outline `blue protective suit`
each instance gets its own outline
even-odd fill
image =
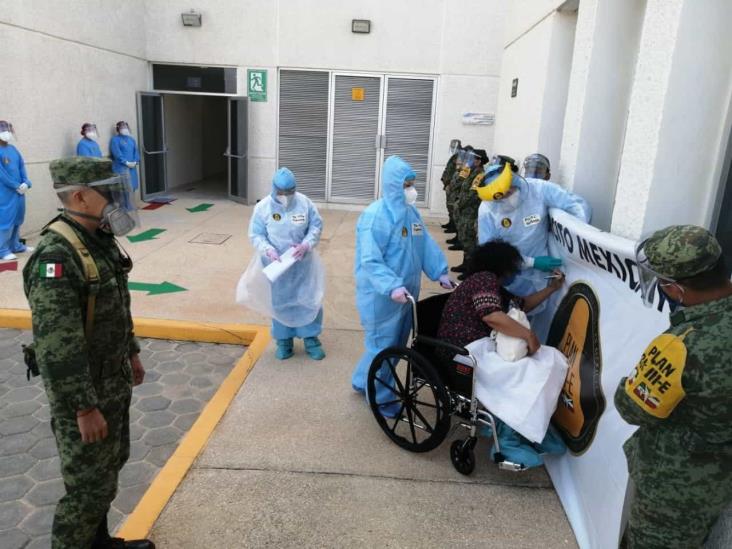
[[[563,210],[585,222],[589,222],[592,210],[586,200],[552,182],[536,179],[524,179],[514,174],[511,185],[518,188],[520,200],[516,209],[510,210],[506,200],[496,201],[483,201],[479,207],[478,224],[478,239],[480,244],[497,239],[503,240],[515,246],[525,259],[548,255],[549,223],[549,209],[553,207]],[[507,288],[512,293],[519,296],[527,296],[546,287],[545,273],[534,268],[524,268]],[[532,316],[542,311],[546,305],[545,301],[531,312]],[[495,173],[496,167],[490,166],[486,174]]]
[[[252,244],[261,255],[263,263],[267,265],[271,262],[265,255],[268,250],[275,249],[280,256],[294,245],[307,242],[313,250],[320,241],[323,223],[318,210],[309,198],[302,194],[296,192],[291,203],[286,208],[275,199],[277,190],[290,190],[295,188],[295,177],[289,169],[281,168],[274,175],[271,194],[256,205],[249,226],[249,238]],[[322,307],[313,321],[310,310],[297,311],[298,294],[305,278],[315,276],[314,269],[320,267],[314,262],[312,253],[308,252],[300,261],[296,263],[272,285],[272,305],[275,311],[287,309],[286,316],[295,320],[290,327],[273,318],[272,323],[272,337],[277,339],[317,337],[322,332]]]
[[[138,182],[137,168],[129,169],[124,162],[135,162],[139,163],[140,158],[135,140],[131,136],[117,135],[112,137],[109,145],[110,155],[113,161],[113,166],[112,168],[115,173],[129,173],[130,180],[133,190],[137,190],[139,185]]]
[[[17,189],[23,182],[32,187],[27,175],[24,162],[20,152],[11,144],[0,146],[0,258],[10,253],[24,252],[26,248],[19,240],[19,230],[24,220],[25,214],[25,196],[18,193]]]
[[[77,143],[76,154],[78,156],[102,158],[102,154],[101,150],[97,142],[91,139],[84,137]]]
[[[372,203],[361,215],[357,224],[355,268],[356,286],[356,300],[361,322],[365,332],[365,350],[352,374],[352,385],[355,390],[365,391],[370,364],[380,351],[388,347],[405,344],[411,328],[411,306],[394,302],[389,296],[393,290],[404,286],[416,300],[419,296],[422,271],[432,280],[437,280],[448,271],[448,264],[442,251],[429,234],[417,209],[406,203],[403,186],[405,179],[414,178],[415,174],[411,167],[399,157],[393,156],[385,161],[382,174],[382,198]],[[377,403],[395,400],[388,389],[380,387],[376,394]]]

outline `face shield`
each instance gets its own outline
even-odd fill
[[[84,124],[82,130],[82,134],[86,137],[90,139],[95,139],[98,137],[98,133],[97,128],[95,124]]]
[[[7,142],[13,141],[17,139],[15,133],[14,129],[12,124],[4,120],[0,120],[0,140]]]
[[[114,177],[89,184],[88,187],[102,195],[108,202],[103,211],[100,227],[112,233],[116,236],[124,236],[140,225],[139,213],[135,204],[133,191],[128,174],[120,174]]]
[[[450,141],[449,154],[451,156],[458,152],[461,148],[461,141],[458,139],[454,139]]]
[[[641,292],[642,301],[646,307],[652,307],[655,294],[658,289],[659,281],[668,282],[675,282],[673,279],[659,274],[651,267],[647,257],[645,248],[649,238],[642,238],[636,247],[635,254]]]
[[[127,123],[123,121],[119,121],[121,122],[118,122],[116,127],[119,134],[121,135],[128,136],[130,135],[130,131],[129,127]]]

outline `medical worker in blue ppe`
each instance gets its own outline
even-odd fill
[[[34,249],[20,242],[20,227],[24,221],[25,213],[25,194],[32,186],[26,172],[24,161],[20,153],[10,142],[16,140],[12,124],[0,119],[0,260],[12,260],[17,259],[16,253],[30,252]]]
[[[407,162],[396,156],[391,156],[384,163],[382,174],[382,198],[372,203],[361,215],[357,224],[355,268],[356,286],[356,300],[361,322],[365,332],[365,350],[352,375],[352,386],[355,391],[365,392],[368,373],[372,361],[379,352],[387,347],[405,344],[411,328],[412,318],[407,296],[419,297],[421,276],[423,272],[432,280],[437,281],[447,290],[454,286],[448,275],[448,264],[442,251],[429,234],[414,204],[418,193],[414,186],[416,175]],[[388,388],[380,387],[377,391],[376,403],[394,399]],[[391,410],[382,410],[383,415],[389,415]]]
[[[128,123],[121,121],[116,124],[117,135],[112,137],[109,147],[110,155],[113,161],[113,172],[122,174],[128,173],[133,190],[137,190],[139,185],[138,182],[137,167],[140,159],[138,149],[135,140],[131,136]]]
[[[302,338],[306,352],[313,360],[321,360],[326,356],[318,337],[322,331],[323,314],[321,301],[313,308],[312,303],[304,304],[310,296],[300,294],[311,292],[314,280],[322,278],[321,265],[311,252],[319,243],[323,225],[322,219],[317,209],[308,197],[296,191],[296,178],[288,168],[283,167],[276,171],[273,178],[271,194],[259,202],[253,212],[249,227],[249,238],[252,244],[261,255],[265,264],[280,260],[280,256],[292,248],[297,262],[274,282],[271,289],[273,314],[271,334],[276,341],[276,357],[282,361],[293,356],[294,337]]]
[[[509,291],[518,296],[531,295],[547,286],[546,275],[562,265],[561,259],[550,256],[548,247],[549,229],[549,208],[559,208],[585,222],[590,222],[591,209],[586,200],[552,182],[534,178],[524,179],[517,174],[515,164],[506,157],[499,157],[498,163],[489,166],[481,183],[476,189],[481,200],[478,218],[478,236],[479,244],[498,239],[508,242],[517,248],[524,258],[524,267],[512,282],[507,287]],[[545,309],[546,302],[531,312],[533,317]]]
[[[98,139],[98,134],[96,125],[91,123],[84,123],[81,128],[82,139],[77,143],[76,154],[78,156],[102,158],[102,152],[96,140]]]

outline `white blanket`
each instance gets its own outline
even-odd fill
[[[529,440],[538,443],[543,440],[556,407],[559,395],[564,383],[568,369],[568,364],[565,356],[554,347],[542,346],[535,354],[513,362],[504,361],[495,351],[495,342],[490,338],[486,337],[465,346],[475,358],[478,365],[476,376],[476,395],[482,405],[508,425]],[[456,356],[456,361],[465,362],[465,357]]]

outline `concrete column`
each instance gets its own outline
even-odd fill
[[[593,225],[605,230],[610,228],[613,204],[636,60],[646,1],[618,0],[611,2],[596,0],[581,0],[579,8],[571,75],[565,117],[558,178],[564,185],[585,197],[593,207]]]
[[[638,238],[644,233],[675,223],[691,223],[707,226],[711,225],[729,129],[729,112],[732,95],[732,33],[732,3],[722,0],[648,0],[630,106],[612,221],[612,232],[630,238]]]

